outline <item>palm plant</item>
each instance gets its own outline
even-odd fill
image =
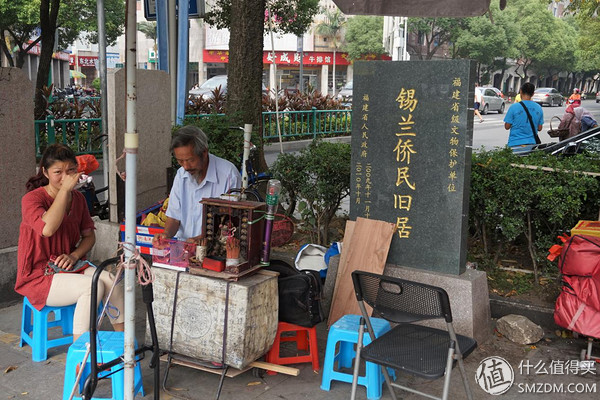
[[[333,82],[332,95],[335,95],[336,86],[335,81],[336,75],[336,52],[341,42],[341,32],[346,23],[346,16],[336,7],[333,11],[328,9],[323,8],[321,12],[325,18],[315,26],[314,31],[316,34],[324,36],[330,39],[330,43],[333,47]]]
[[[141,32],[149,39],[153,40],[154,44],[153,49],[156,56],[158,48],[157,45],[157,39],[158,39],[156,22],[149,22],[144,21],[137,23],[137,30]]]

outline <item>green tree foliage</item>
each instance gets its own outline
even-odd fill
[[[586,17],[592,17],[597,14],[600,9],[600,2],[597,0],[570,0],[566,10],[574,14],[578,14],[582,15]]]
[[[407,43],[408,48],[418,55],[418,59],[423,60],[430,60],[444,46],[455,40],[461,28],[465,25],[466,19],[462,18],[409,18],[408,23],[408,31],[418,36],[416,43]]]
[[[288,196],[298,201],[298,207],[308,230],[311,234],[311,238],[316,244],[329,245],[329,229],[330,223],[340,207],[341,202],[350,192],[350,145],[346,143],[335,143],[320,141],[315,141],[297,154],[288,153],[280,155],[272,168],[273,176],[280,180]]]
[[[154,41],[156,50],[157,32],[156,22],[151,22],[143,21],[137,23],[137,30],[141,32],[148,38]]]
[[[576,34],[574,28],[565,23],[564,21],[554,18],[552,28],[556,29],[552,34],[552,39],[549,45],[541,50],[532,63],[533,66],[540,76],[544,75],[549,76],[556,74],[562,71],[574,70],[576,67],[576,58],[575,51],[577,44]]]
[[[508,66],[506,60],[509,58],[517,58],[518,54],[515,47],[520,32],[515,22],[507,13],[501,12],[495,14],[493,23],[487,14],[481,17],[469,18],[465,21],[464,28],[458,31],[455,43],[456,51],[458,56],[475,60],[479,63],[478,75],[480,81],[483,74],[490,74],[497,69],[506,69]],[[494,9],[494,3],[491,8]]]
[[[369,55],[373,55],[378,56],[386,53],[382,43],[383,31],[383,17],[375,16],[356,16],[347,20],[346,33],[345,37],[346,43],[345,50],[348,54],[348,58],[353,61]]]
[[[578,30],[578,64],[577,66],[580,71],[597,71],[600,64],[600,41],[597,39],[600,38],[600,20],[597,18],[592,18],[580,15],[576,18]]]
[[[308,26],[312,23],[312,19],[318,9],[318,0],[269,0],[264,5],[263,10],[266,18],[268,14],[267,9],[270,10],[271,14],[275,19],[274,29],[278,32],[289,33],[297,35],[301,35],[305,32]],[[231,14],[232,0],[216,0],[210,11],[205,15],[205,22],[220,29],[224,29],[231,28],[232,24]],[[265,25],[265,29],[268,29],[268,25]]]
[[[560,22],[547,8],[548,1],[543,0],[515,0],[508,3],[505,11],[514,21],[518,21],[521,33],[518,41],[514,44],[519,52],[517,62],[517,73],[523,78],[527,76],[527,71],[536,63],[542,67],[546,67],[554,55],[550,53],[549,48],[556,50],[556,41],[559,40],[558,33],[561,29]]]
[[[50,70],[50,65],[55,46],[60,50],[65,48],[78,37],[93,42],[97,42],[97,3],[84,0],[40,0],[39,25],[41,29],[40,39],[42,46],[36,80],[35,109],[35,118],[42,118],[45,110],[45,102],[41,90],[47,83]],[[107,44],[114,44],[118,36],[122,34],[125,17],[124,0],[105,0],[106,30],[106,36]],[[58,35],[58,43],[54,42]]]
[[[27,43],[33,37],[35,29],[39,26],[39,1],[23,0],[0,0],[0,49],[5,55],[8,61],[8,66],[15,66],[20,68],[24,65],[25,54],[40,41],[41,38],[33,39],[31,43]],[[13,50],[16,46],[18,50],[16,55],[16,60],[13,59]]]

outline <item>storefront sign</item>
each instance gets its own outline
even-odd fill
[[[78,56],[78,65],[82,67],[93,67],[97,64],[98,60],[98,56]],[[73,66],[77,64],[75,60],[76,55],[69,55],[69,65]]]
[[[69,53],[64,52],[60,51],[61,52],[54,52],[52,56],[52,58],[66,61],[69,60]],[[41,52],[41,46],[38,42],[37,44],[27,51],[27,53],[33,55],[40,56]],[[13,50],[13,52],[15,52],[19,50],[17,46],[15,46]],[[24,44],[24,48],[25,48],[33,41],[29,41],[26,47]]]
[[[300,65],[300,53],[291,51],[276,51],[273,58],[273,52],[263,51],[263,64],[272,64],[274,59],[276,64],[289,65]],[[305,52],[303,54],[303,65],[333,65],[333,52]],[[206,63],[210,62],[215,63],[228,63],[229,54],[229,50],[204,50],[204,57],[203,61]],[[336,52],[336,65],[349,65],[350,63],[347,57],[347,53],[340,52]]]

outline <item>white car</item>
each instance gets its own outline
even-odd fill
[[[505,101],[502,97],[501,92],[499,89],[487,87],[477,87],[474,89],[481,94],[483,101],[480,105],[479,109],[481,114],[486,115],[490,111],[496,111],[500,114],[503,114],[505,110]]]
[[[353,93],[353,81],[350,81],[346,83],[346,84],[340,91],[337,95],[337,100],[339,100],[342,104],[342,105],[346,107],[350,107],[352,103]]]

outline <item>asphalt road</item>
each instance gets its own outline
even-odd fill
[[[503,119],[506,114],[498,114],[495,112],[491,112],[483,116],[484,122],[479,124],[477,116],[475,119],[473,133],[473,148],[475,152],[483,148],[490,150],[496,147],[504,147],[508,141],[509,131],[505,130]],[[561,107],[551,107],[543,106],[544,116],[544,122],[543,129],[539,134],[540,139],[543,143],[552,142],[556,142],[558,138],[550,138],[546,133],[550,128],[550,119],[556,115],[560,117],[564,114],[565,104]],[[582,106],[589,110],[598,121],[600,117],[600,104],[595,103],[594,99],[582,101]],[[551,124],[555,129],[558,125],[558,120],[554,119]],[[514,106],[514,103],[509,105]]]

